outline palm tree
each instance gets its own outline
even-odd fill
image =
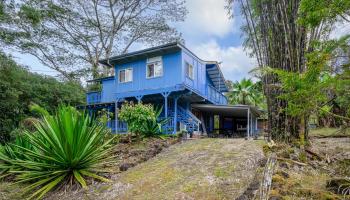
[[[232,85],[228,88],[233,88],[227,94],[230,104],[237,104],[252,105],[256,106],[262,102],[262,95],[261,88],[259,88],[259,84],[254,83],[251,79],[248,79],[244,78],[240,81],[237,81],[233,83],[230,84]]]

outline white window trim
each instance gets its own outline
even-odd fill
[[[186,77],[192,80],[194,80],[194,66],[188,62],[186,60],[185,65],[186,68],[185,69]],[[188,69],[189,66],[192,66],[192,76],[191,78],[190,73],[187,72],[189,72]]]
[[[118,83],[129,83],[133,81],[133,68],[132,67],[128,67],[130,68],[120,69],[118,72]],[[131,70],[131,79],[132,80],[128,81],[121,82],[120,77],[120,72],[122,71],[126,71],[127,70]]]
[[[157,57],[148,58],[146,64],[146,79],[150,79],[162,77],[164,74],[164,68],[162,60],[162,57],[161,56],[157,56]],[[156,76],[154,73],[154,76],[148,76],[149,68],[148,70],[148,65],[156,63],[156,62],[160,62],[161,66],[161,74]],[[155,69],[154,72],[155,74]]]

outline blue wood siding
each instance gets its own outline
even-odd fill
[[[180,51],[175,53],[162,55],[163,73],[162,77],[148,78],[146,76],[146,67],[147,59],[137,61],[125,64],[115,66],[115,73],[116,77],[115,84],[115,89],[114,93],[122,93],[145,90],[165,88],[175,86],[182,82],[181,77],[181,55]],[[128,68],[133,68],[133,81],[125,83],[119,83],[118,78],[119,71]]]
[[[101,101],[102,102],[110,102],[115,101],[115,92],[116,94],[115,80],[111,80],[112,79],[108,80],[103,80],[101,84],[102,84]]]
[[[204,97],[215,104],[220,104],[224,105],[227,104],[227,100],[225,96],[223,94],[213,87],[213,84],[207,73],[206,68],[206,63],[197,58],[197,57],[190,52],[183,49],[182,54],[182,68],[184,84],[192,90]],[[187,76],[186,71],[186,63],[193,65],[194,69],[194,78],[192,79]]]
[[[164,92],[168,92],[189,89],[211,102],[215,104],[227,104],[226,97],[215,89],[208,75],[206,68],[206,63],[198,58],[186,49],[182,49],[181,51],[155,56],[161,56],[163,68],[163,76],[152,78],[146,78],[146,72],[147,58],[123,64],[117,65],[115,67],[115,78],[103,80],[101,82],[102,86],[102,90],[97,102],[96,100],[98,93],[87,94],[87,103],[113,102],[118,98],[122,98],[134,96],[139,96]],[[132,81],[130,82],[120,83],[118,79],[120,70],[129,69],[132,68]],[[186,73],[186,63],[187,63],[193,66],[193,78],[189,78]]]
[[[182,63],[183,79],[186,86],[188,86],[195,91],[202,93],[200,94],[205,94],[206,82],[207,84],[206,75],[206,67],[205,63],[201,61],[192,54],[189,52],[183,49],[182,54]],[[186,76],[186,63],[193,65],[194,74],[194,78],[192,79]]]

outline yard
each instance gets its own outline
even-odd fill
[[[50,195],[53,199],[121,199],[234,199],[240,196],[247,188],[254,178],[259,165],[259,161],[264,157],[261,148],[263,142],[257,141],[238,139],[199,139],[179,143],[171,146],[153,158],[132,168],[127,171],[112,176],[113,182],[93,185],[87,191],[81,190],[74,193],[56,193],[54,196]]]

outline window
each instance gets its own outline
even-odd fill
[[[119,71],[119,83],[123,83],[130,82],[133,80],[133,69],[131,68],[127,68],[129,69],[124,69]]]
[[[186,76],[190,78],[190,79],[194,79],[194,74],[193,65],[190,64],[186,62]]]
[[[159,77],[163,75],[163,70],[162,59],[159,55],[159,57],[155,57],[147,59],[146,77],[148,78],[152,78]]]

